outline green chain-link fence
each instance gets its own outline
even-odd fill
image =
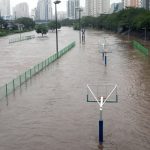
[[[146,55],[149,55],[149,49],[146,48],[138,42],[137,41],[133,41],[132,43],[133,47],[139,50]]]
[[[66,47],[58,52],[58,58],[57,57],[57,53],[56,53],[43,61],[29,69],[11,81],[4,85],[5,86],[0,87],[0,99],[1,99],[7,96],[13,92],[16,88],[21,86],[21,85],[27,81],[32,77],[38,73],[50,64],[65,54],[67,52],[72,49],[75,45],[75,42],[73,42]]]
[[[9,39],[9,43],[13,43],[27,40],[35,38],[35,35],[23,36],[22,37],[20,33],[20,37]]]

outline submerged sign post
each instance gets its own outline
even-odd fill
[[[99,106],[100,113],[99,126],[99,144],[102,144],[103,142],[103,116],[102,118],[103,107],[105,103],[116,103],[118,102],[117,85],[118,84],[114,85],[108,84],[105,84],[101,85],[87,85],[87,102],[96,102]]]

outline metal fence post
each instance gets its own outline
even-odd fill
[[[19,76],[20,82],[20,87],[21,85],[21,75]]]
[[[27,79],[26,76],[26,71],[25,73],[25,83]]]
[[[30,79],[31,77],[31,68],[30,70]]]
[[[15,83],[13,78],[13,90],[15,90]]]
[[[8,85],[6,83],[6,98],[8,95]]]

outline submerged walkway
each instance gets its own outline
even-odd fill
[[[0,102],[0,149],[3,150],[84,150],[98,150],[98,128],[99,112],[97,104],[90,104],[86,103],[86,84],[97,84],[103,82],[117,83],[119,87],[119,104],[107,104],[104,109],[104,145],[106,150],[131,150],[135,149],[146,150],[150,149],[149,140],[149,135],[150,127],[148,126],[150,118],[150,99],[149,91],[145,91],[150,88],[150,76],[149,60],[132,49],[128,49],[123,45],[116,45],[112,46],[113,53],[108,56],[108,65],[106,68],[102,62],[102,58],[98,51],[98,41],[103,40],[106,35],[110,44],[120,40],[113,35],[103,33],[91,30],[86,32],[86,41],[85,45],[76,44],[76,47],[69,52],[26,83],[19,89],[16,92]],[[76,41],[78,41],[78,34],[75,34]],[[138,91],[144,91],[144,93],[140,95]],[[141,72],[146,69],[145,75]],[[69,27],[67,32],[72,31]],[[141,98],[144,103],[140,103]],[[144,75],[146,78],[142,79]]]

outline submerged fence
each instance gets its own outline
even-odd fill
[[[22,37],[20,33],[20,37],[9,39],[9,43],[13,43],[27,40],[35,38],[35,35],[23,36]]]
[[[133,41],[132,43],[133,47],[139,50],[146,55],[149,55],[149,49],[146,48],[138,42],[137,41]]]
[[[57,53],[54,54],[48,58],[38,64],[34,66],[30,69],[29,69],[11,81],[4,85],[5,86],[0,87],[0,99],[1,99],[8,96],[10,94],[14,91],[15,91],[16,88],[21,86],[24,83],[30,79],[35,75],[41,71],[45,68],[50,64],[65,54],[67,52],[72,49],[75,45],[75,42],[73,42],[70,44],[69,45],[58,52],[58,58],[57,57]]]

